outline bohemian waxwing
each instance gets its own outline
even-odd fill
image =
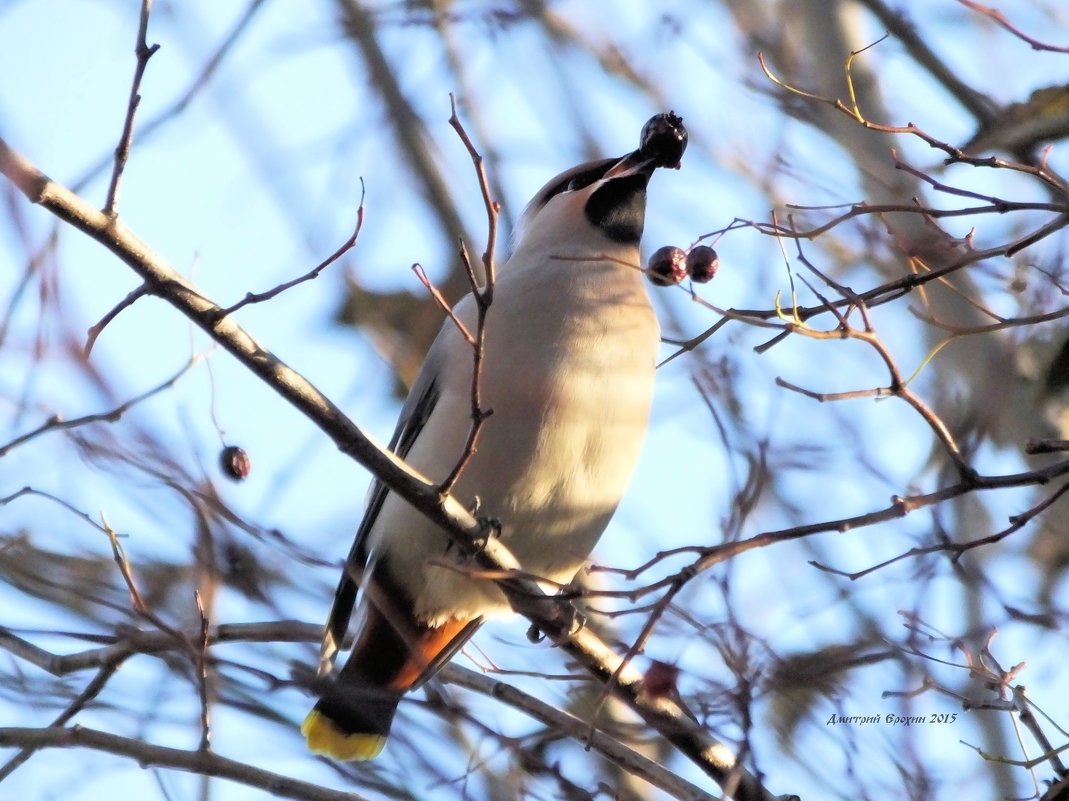
[[[635,466],[647,427],[659,333],[640,269],[639,241],[643,230],[647,182],[657,166],[677,166],[687,140],[682,120],[673,113],[654,116],[643,130],[641,148],[623,157],[581,164],[552,179],[531,201],[518,226],[513,253],[498,273],[486,321],[481,387],[483,408],[492,410],[482,429],[478,446],[452,491],[457,499],[500,525],[500,538],[527,572],[560,584],[568,583],[584,563],[620,501]],[[473,634],[486,616],[510,610],[507,600],[494,583],[431,563],[456,558],[448,536],[405,502],[376,483],[373,488],[326,625],[324,666],[342,641],[359,591],[359,622],[352,652],[334,681],[329,682],[302,727],[311,750],[342,760],[371,759],[383,749],[397,705],[403,694],[431,676]],[[444,481],[460,460],[471,423],[473,349],[452,320],[445,320],[404,405],[390,447],[430,482]],[[475,332],[476,304],[470,294],[455,306],[455,315]]]

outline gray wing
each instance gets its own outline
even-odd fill
[[[367,546],[368,536],[376,521],[388,491],[386,487],[376,480],[371,487],[365,512],[346,562],[326,624],[320,659],[319,674],[326,675],[332,667],[334,656],[340,647],[349,625],[362,575],[370,556]],[[435,409],[440,393],[440,375],[445,359],[443,341],[449,322],[432,345],[404,404],[396,427],[388,447],[401,458],[405,458]]]

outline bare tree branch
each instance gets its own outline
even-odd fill
[[[998,24],[1018,38],[1030,45],[1033,50],[1061,53],[1069,53],[1069,47],[1054,46],[1043,42],[1026,34],[1010,22],[1004,14],[998,10],[970,0],[956,0],[961,4],[979,13],[989,17]]]
[[[0,747],[41,748],[87,748],[134,759],[142,768],[160,767],[191,772],[206,776],[221,778],[261,789],[281,797],[309,801],[362,801],[362,797],[351,792],[333,790],[249,765],[204,750],[188,751],[151,744],[139,739],[125,737],[79,726],[74,727],[26,728],[14,727],[0,728]]]
[[[121,137],[115,151],[114,164],[103,213],[110,217],[116,215],[120,182],[129,155],[133,132],[134,118],[141,99],[139,91],[141,82],[149,60],[159,48],[158,44],[148,45],[146,40],[148,23],[153,0],[142,0],[137,41],[135,51],[137,62],[133,78]]]
[[[317,278],[324,269],[335,262],[343,255],[355,247],[363,225],[365,213],[364,201],[365,193],[363,179],[361,179],[361,196],[358,207],[355,227],[350,237],[332,254],[307,273],[261,293],[249,293],[240,301],[225,309],[224,314],[228,315],[233,313],[247,305],[263,302],[272,299],[283,292],[300,284]]]
[[[448,664],[439,674],[443,680],[451,684],[469,689],[501,701],[540,721],[600,754],[630,773],[669,793],[675,799],[698,801],[715,801],[713,796],[645,756],[622,744],[615,738],[593,728],[590,724],[506,683],[454,664]]]
[[[175,375],[153,388],[106,412],[87,415],[65,421],[59,414],[53,415],[38,427],[17,437],[4,445],[0,446],[0,458],[17,447],[49,431],[70,429],[96,422],[115,422],[132,407],[174,386],[183,375],[204,358],[205,354],[199,354],[192,358]]]

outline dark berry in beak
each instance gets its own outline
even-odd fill
[[[681,117],[672,111],[654,116],[644,125],[640,137],[639,154],[645,159],[653,159],[658,167],[679,168],[682,155],[687,147],[688,133]]]

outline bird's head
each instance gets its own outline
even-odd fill
[[[573,167],[552,179],[536,194],[523,213],[515,235],[514,254],[529,250],[542,251],[550,250],[560,255],[584,256],[597,254],[637,259],[637,249],[644,225],[647,183],[657,167],[677,167],[686,145],[687,133],[680,118],[671,112],[653,117],[643,130],[639,149],[621,157],[598,160]]]

